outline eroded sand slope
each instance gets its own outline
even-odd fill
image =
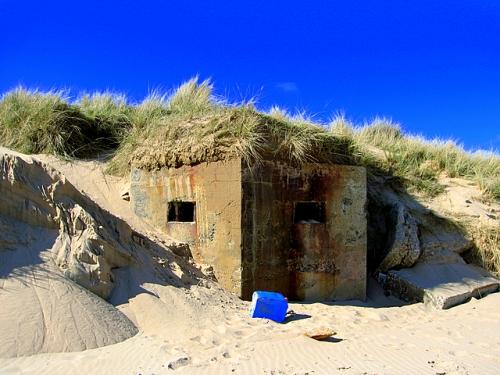
[[[116,343],[137,334],[137,329],[128,318],[113,306],[87,289],[91,289],[105,297],[111,278],[110,265],[121,261],[124,265],[129,254],[109,254],[110,261],[106,260],[106,255],[95,255],[106,251],[105,245],[110,243],[92,232],[93,228],[82,220],[90,217],[77,202],[80,194],[57,172],[30,158],[4,151],[0,157],[1,178],[0,183],[0,294],[0,325],[2,332],[0,339],[0,356],[7,357],[46,352],[78,351]],[[86,206],[86,199],[82,198],[79,203]]]

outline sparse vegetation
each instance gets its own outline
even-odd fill
[[[463,224],[467,233],[471,236],[474,242],[474,246],[466,256],[467,260],[480,265],[492,272],[495,276],[500,278],[500,233],[498,225],[478,225],[478,223],[467,222]]]

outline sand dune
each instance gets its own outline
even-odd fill
[[[375,307],[373,300],[362,306],[311,304],[293,304],[291,308],[300,313],[303,318],[283,324],[249,319],[245,302],[240,309],[231,303],[226,312],[221,307],[219,319],[192,320],[193,328],[181,330],[173,328],[177,323],[184,327],[189,319],[176,316],[164,317],[160,308],[151,308],[155,304],[165,303],[156,297],[143,295],[136,297],[135,303],[148,312],[148,316],[142,315],[146,330],[134,337],[118,344],[76,353],[42,354],[33,356],[0,360],[4,373],[73,374],[213,374],[437,374],[497,374],[500,367],[500,344],[498,340],[500,294],[495,294],[445,312],[426,308],[421,304],[396,307]],[[322,325],[334,327],[337,333],[330,341],[318,342],[302,335],[305,330]],[[157,333],[155,325],[162,328]]]
[[[58,236],[58,231],[34,227],[0,216],[1,229],[15,238],[24,238],[23,243],[13,243],[7,248],[3,247],[0,253],[0,320],[1,334],[0,357],[11,357],[46,352],[79,351],[117,343],[136,334],[138,330],[126,317],[110,304],[65,277],[54,262],[51,250]]]
[[[226,292],[202,274],[196,265],[175,255],[165,245],[170,241],[143,223],[132,221],[133,230],[128,225],[128,204],[118,198],[120,181],[115,179],[107,188],[99,164],[80,162],[73,165],[48,160],[75,177],[86,176],[85,181],[75,185],[74,195],[61,206],[85,221],[86,226],[74,226],[75,220],[64,222],[73,225],[66,233],[59,225],[38,225],[8,216],[4,206],[0,213],[0,374],[157,374],[452,374],[500,374],[500,294],[496,293],[449,310],[436,310],[421,304],[408,305],[392,297],[386,297],[376,282],[370,279],[368,300],[339,303],[293,303],[289,306],[296,314],[283,324],[248,317],[249,304]],[[111,267],[112,287],[106,301],[85,289],[69,277],[59,263],[63,239],[72,245],[64,248],[68,256],[82,254],[83,237],[103,244],[103,253],[97,262],[114,262],[114,253],[106,254],[113,246],[128,254],[127,261]],[[330,327],[338,333],[330,339],[321,343],[303,335],[307,330],[323,326]],[[65,183],[55,171],[51,178],[38,180],[46,183]],[[117,234],[111,247],[106,246],[110,233]],[[36,212],[50,212],[50,205],[45,208]],[[75,199],[82,189],[87,193]],[[84,228],[73,233],[71,228]],[[70,203],[78,199],[77,207]],[[117,217],[127,219],[126,224]]]

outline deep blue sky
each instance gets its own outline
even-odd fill
[[[34,89],[69,88],[73,92],[111,89],[125,93],[137,101],[154,88],[168,89],[198,73],[202,79],[212,77],[218,93],[237,101],[257,95],[259,108],[267,109],[274,103],[293,111],[304,110],[323,122],[340,110],[354,121],[361,122],[377,115],[389,117],[402,124],[405,130],[431,137],[455,138],[469,149],[500,149],[500,1],[477,0],[429,1],[277,1],[267,0],[235,1],[35,1],[0,0],[0,93],[21,84]]]

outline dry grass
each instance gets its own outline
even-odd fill
[[[106,149],[112,146],[110,130],[114,125],[114,119],[105,123],[88,116],[81,106],[70,104],[64,92],[60,91],[40,92],[18,88],[3,96],[0,101],[0,139],[1,145],[29,154],[42,153],[60,155],[67,157],[85,157]],[[86,111],[98,101],[94,99],[84,100]]]
[[[133,128],[129,135],[125,138],[111,163],[111,171],[118,173],[125,173],[132,164],[138,168],[151,169],[197,164],[201,162],[223,160],[239,156],[248,162],[259,162],[264,158],[270,158],[286,160],[296,164],[307,162],[335,162],[354,163],[352,141],[340,139],[322,128],[301,117],[277,116],[275,112],[268,115],[258,112],[252,104],[230,105],[212,96],[212,85],[207,80],[199,84],[195,78],[182,85],[168,98],[156,94],[154,98],[148,98],[135,109],[142,114],[139,121],[133,119]],[[145,126],[144,119],[150,115]],[[144,109],[153,108],[153,112]]]
[[[305,124],[290,122],[283,122],[259,113],[249,105],[239,107],[221,107],[199,116],[192,116],[187,119],[178,114],[171,114],[162,118],[152,126],[137,131],[121,145],[124,147],[117,152],[114,162],[124,159],[137,167],[147,169],[157,169],[163,167],[176,167],[182,165],[192,165],[207,161],[223,160],[235,157],[241,157],[247,161],[259,163],[263,158],[271,158],[285,160],[298,164],[309,161],[328,162],[351,162],[350,144],[339,140],[321,128]],[[123,167],[126,163],[120,162]]]
[[[500,200],[500,158],[493,154],[468,153],[453,141],[427,140],[421,137],[404,134],[399,125],[385,119],[375,119],[372,123],[359,127],[354,126],[339,115],[331,124],[331,130],[333,134],[351,139],[361,150],[365,150],[361,164],[378,168],[388,174],[400,177],[408,187],[431,196],[441,193],[443,189],[439,182],[439,177],[444,174],[450,177],[463,177],[476,181],[487,196],[496,200]],[[372,147],[383,152],[382,157],[374,157],[370,151]]]
[[[477,264],[492,272],[495,276],[500,278],[500,232],[498,224],[490,225],[483,225],[476,223],[468,222],[464,224],[466,231],[472,238],[474,242],[474,246],[467,256],[468,260]]]
[[[443,191],[438,178],[444,174],[453,177],[463,177],[475,180],[489,198],[500,200],[500,159],[497,155],[473,154],[466,152],[452,141],[430,140],[404,134],[398,125],[386,119],[378,119],[362,126],[354,126],[341,114],[332,120],[329,130],[302,115],[292,116],[276,106],[268,113],[258,112],[251,102],[233,106],[214,96],[212,84],[208,81],[200,82],[194,77],[168,95],[154,92],[135,106],[128,103],[125,96],[108,92],[82,96],[76,103],[70,103],[62,92],[41,92],[18,89],[6,94],[0,101],[0,144],[27,153],[47,153],[80,157],[106,149],[116,150],[109,169],[113,173],[126,174],[132,164],[142,168],[153,169],[220,160],[238,156],[257,163],[264,158],[282,159],[297,164],[308,162],[334,162],[363,165],[369,168],[371,173],[382,173],[397,177],[410,189],[429,195],[436,195]]]

